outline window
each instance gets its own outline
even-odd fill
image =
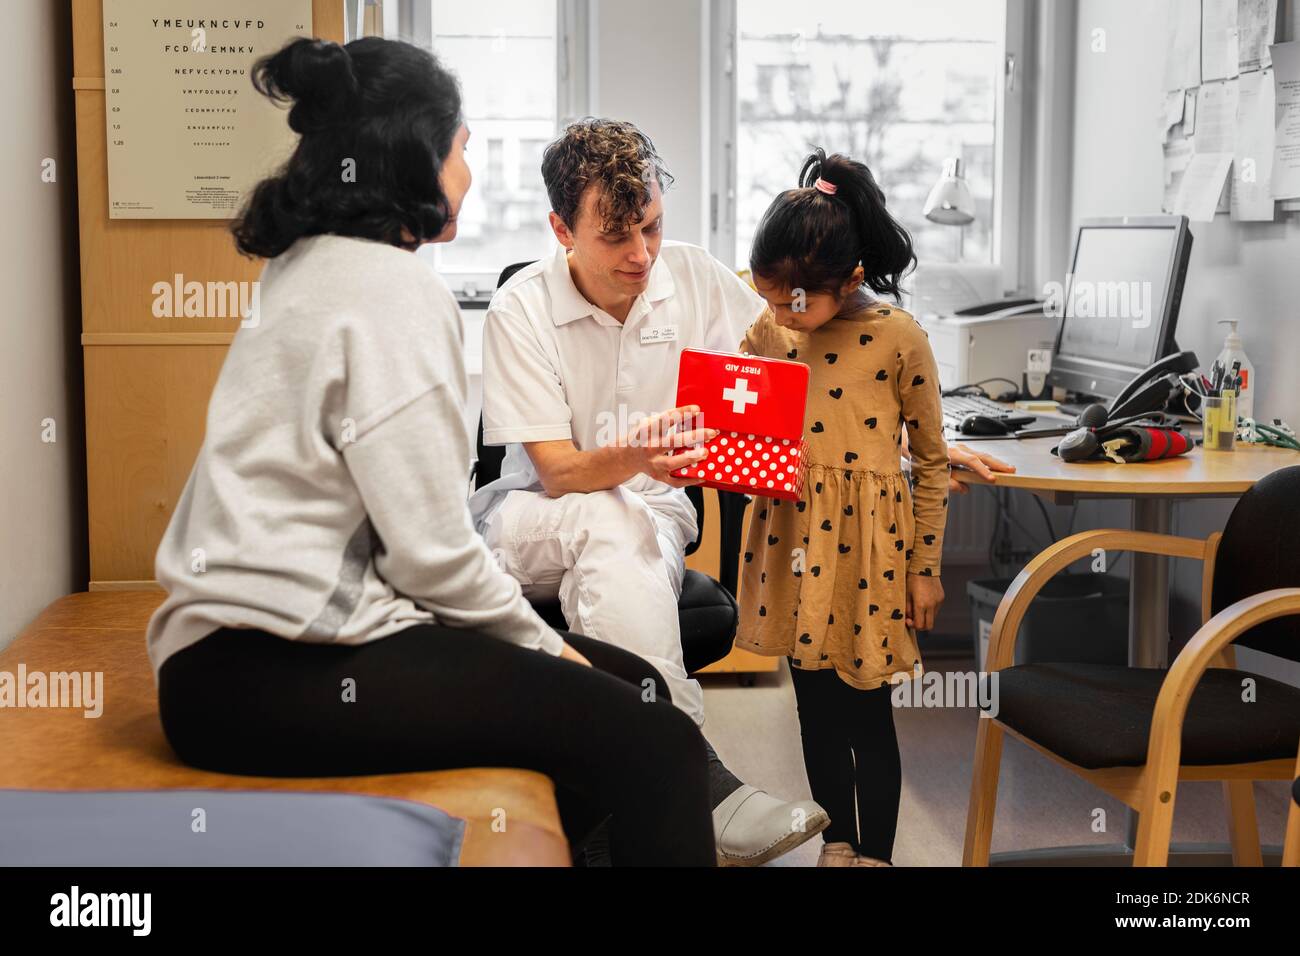
[[[866,162],[885,191],[892,211],[910,229],[920,261],[996,263],[1001,260],[998,230],[1002,217],[996,209],[1007,12],[1007,0],[823,0],[815,5],[790,4],[784,0],[743,0],[736,4],[734,67],[729,81],[735,89],[734,168],[732,203],[734,235],[724,237],[714,250],[743,268],[759,218],[777,193],[793,186],[803,158],[815,144]],[[976,222],[963,228],[932,224],[921,215],[924,203],[947,157],[961,157],[976,205]],[[725,143],[716,153],[731,162]]]
[[[556,135],[561,117],[570,115],[575,107],[562,74],[570,71],[572,55],[580,53],[582,44],[568,44],[575,0],[478,0],[474,4],[455,0],[416,0],[403,8],[402,37],[430,46],[461,83],[465,118],[471,134],[466,155],[474,180],[459,216],[457,239],[451,243],[425,245],[421,250],[463,300],[487,299],[502,268],[511,263],[544,257],[555,243],[546,218],[550,208],[540,174],[541,151]]]

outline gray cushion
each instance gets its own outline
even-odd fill
[[[85,792],[7,790],[0,790],[0,859],[8,866],[456,866],[466,823],[424,803],[353,794],[206,790]],[[194,832],[195,808],[203,809],[206,832]]]

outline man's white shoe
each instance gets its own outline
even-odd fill
[[[712,811],[718,866],[757,866],[783,855],[824,830],[830,822],[827,812],[812,800],[784,802],[750,785],[742,785]]]

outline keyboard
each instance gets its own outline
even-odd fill
[[[962,421],[968,416],[974,414],[996,419],[1004,419],[1011,416],[1025,416],[1024,412],[1016,410],[1011,406],[1002,404],[980,395],[959,395],[942,397],[943,420],[945,429],[955,432]]]

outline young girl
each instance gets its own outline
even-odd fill
[[[919,659],[915,631],[930,628],[943,595],[939,574],[948,492],[948,467],[936,366],[924,332],[910,314],[870,293],[899,297],[899,279],[916,263],[909,236],[887,210],[883,194],[864,164],[818,150],[804,163],[799,187],[777,196],[759,224],[750,263],[755,286],[771,307],[749,330],[740,348],[751,354],[804,362],[811,370],[805,430],[807,470],[802,498],[795,503],[756,498],[743,565],[741,631],[736,644],[759,654],[788,656],[796,694],[804,755],[813,797],[832,817],[818,865],[890,865],[901,790],[900,759],[890,700],[892,675],[911,675]],[[912,486],[900,467],[905,429],[911,455]]]

